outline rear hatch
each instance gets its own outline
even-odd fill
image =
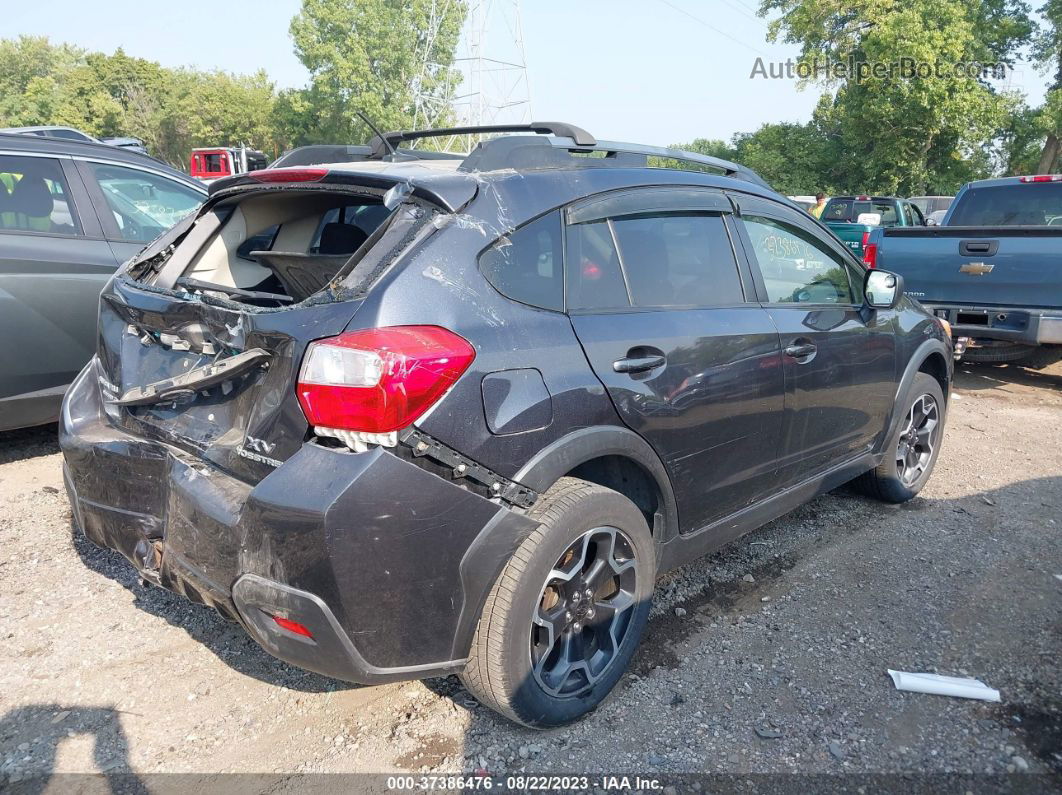
[[[253,484],[295,453],[308,437],[309,428],[294,388],[303,354],[311,341],[339,334],[349,325],[373,282],[411,248],[432,233],[431,215],[441,208],[413,199],[401,185],[394,191],[347,184],[340,186],[271,185],[221,191],[206,204],[196,220],[180,225],[143,252],[118,274],[101,298],[98,356],[104,405],[112,422],[137,435],[164,440]]]

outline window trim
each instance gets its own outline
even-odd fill
[[[566,208],[565,219],[566,224],[573,225],[636,215],[682,212],[728,213],[733,212],[732,204],[721,189],[698,186],[648,186],[622,189],[596,194],[571,204]]]
[[[836,302],[802,303],[770,301],[763,275],[750,238],[744,224],[744,215],[760,215],[800,230],[812,237],[827,251],[831,251],[843,261],[855,266],[856,272],[865,275],[866,268],[848,249],[824,236],[818,226],[809,223],[780,203],[757,196],[738,194],[733,196],[738,205],[739,211],[735,217],[738,235],[759,296],[759,303],[765,307],[790,308],[794,307],[819,309],[830,308],[859,309],[865,305],[865,299],[861,301],[862,285],[851,285],[853,303]]]

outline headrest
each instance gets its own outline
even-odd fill
[[[54,204],[52,196],[44,179],[39,176],[26,174],[19,180],[11,194],[11,210],[33,217],[50,217],[52,213]]]
[[[323,226],[318,252],[327,255],[351,254],[355,251],[368,239],[368,235],[361,229],[353,225],[334,222]]]

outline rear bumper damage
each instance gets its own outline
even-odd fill
[[[135,436],[113,425],[104,412],[95,359],[69,389],[60,420],[60,442],[64,455],[64,476],[76,524],[93,543],[119,551],[148,580],[237,620],[264,649],[287,662],[336,678],[365,684],[449,674],[463,667],[481,606],[502,564],[535,524],[524,515],[382,448],[354,454],[309,443],[256,484],[249,483],[165,441]],[[295,621],[309,630],[311,638],[283,628],[273,617]]]

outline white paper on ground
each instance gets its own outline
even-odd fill
[[[975,699],[997,702],[1001,701],[999,691],[989,687],[977,679],[944,676],[928,673],[919,673],[903,672],[886,669],[898,690]]]

